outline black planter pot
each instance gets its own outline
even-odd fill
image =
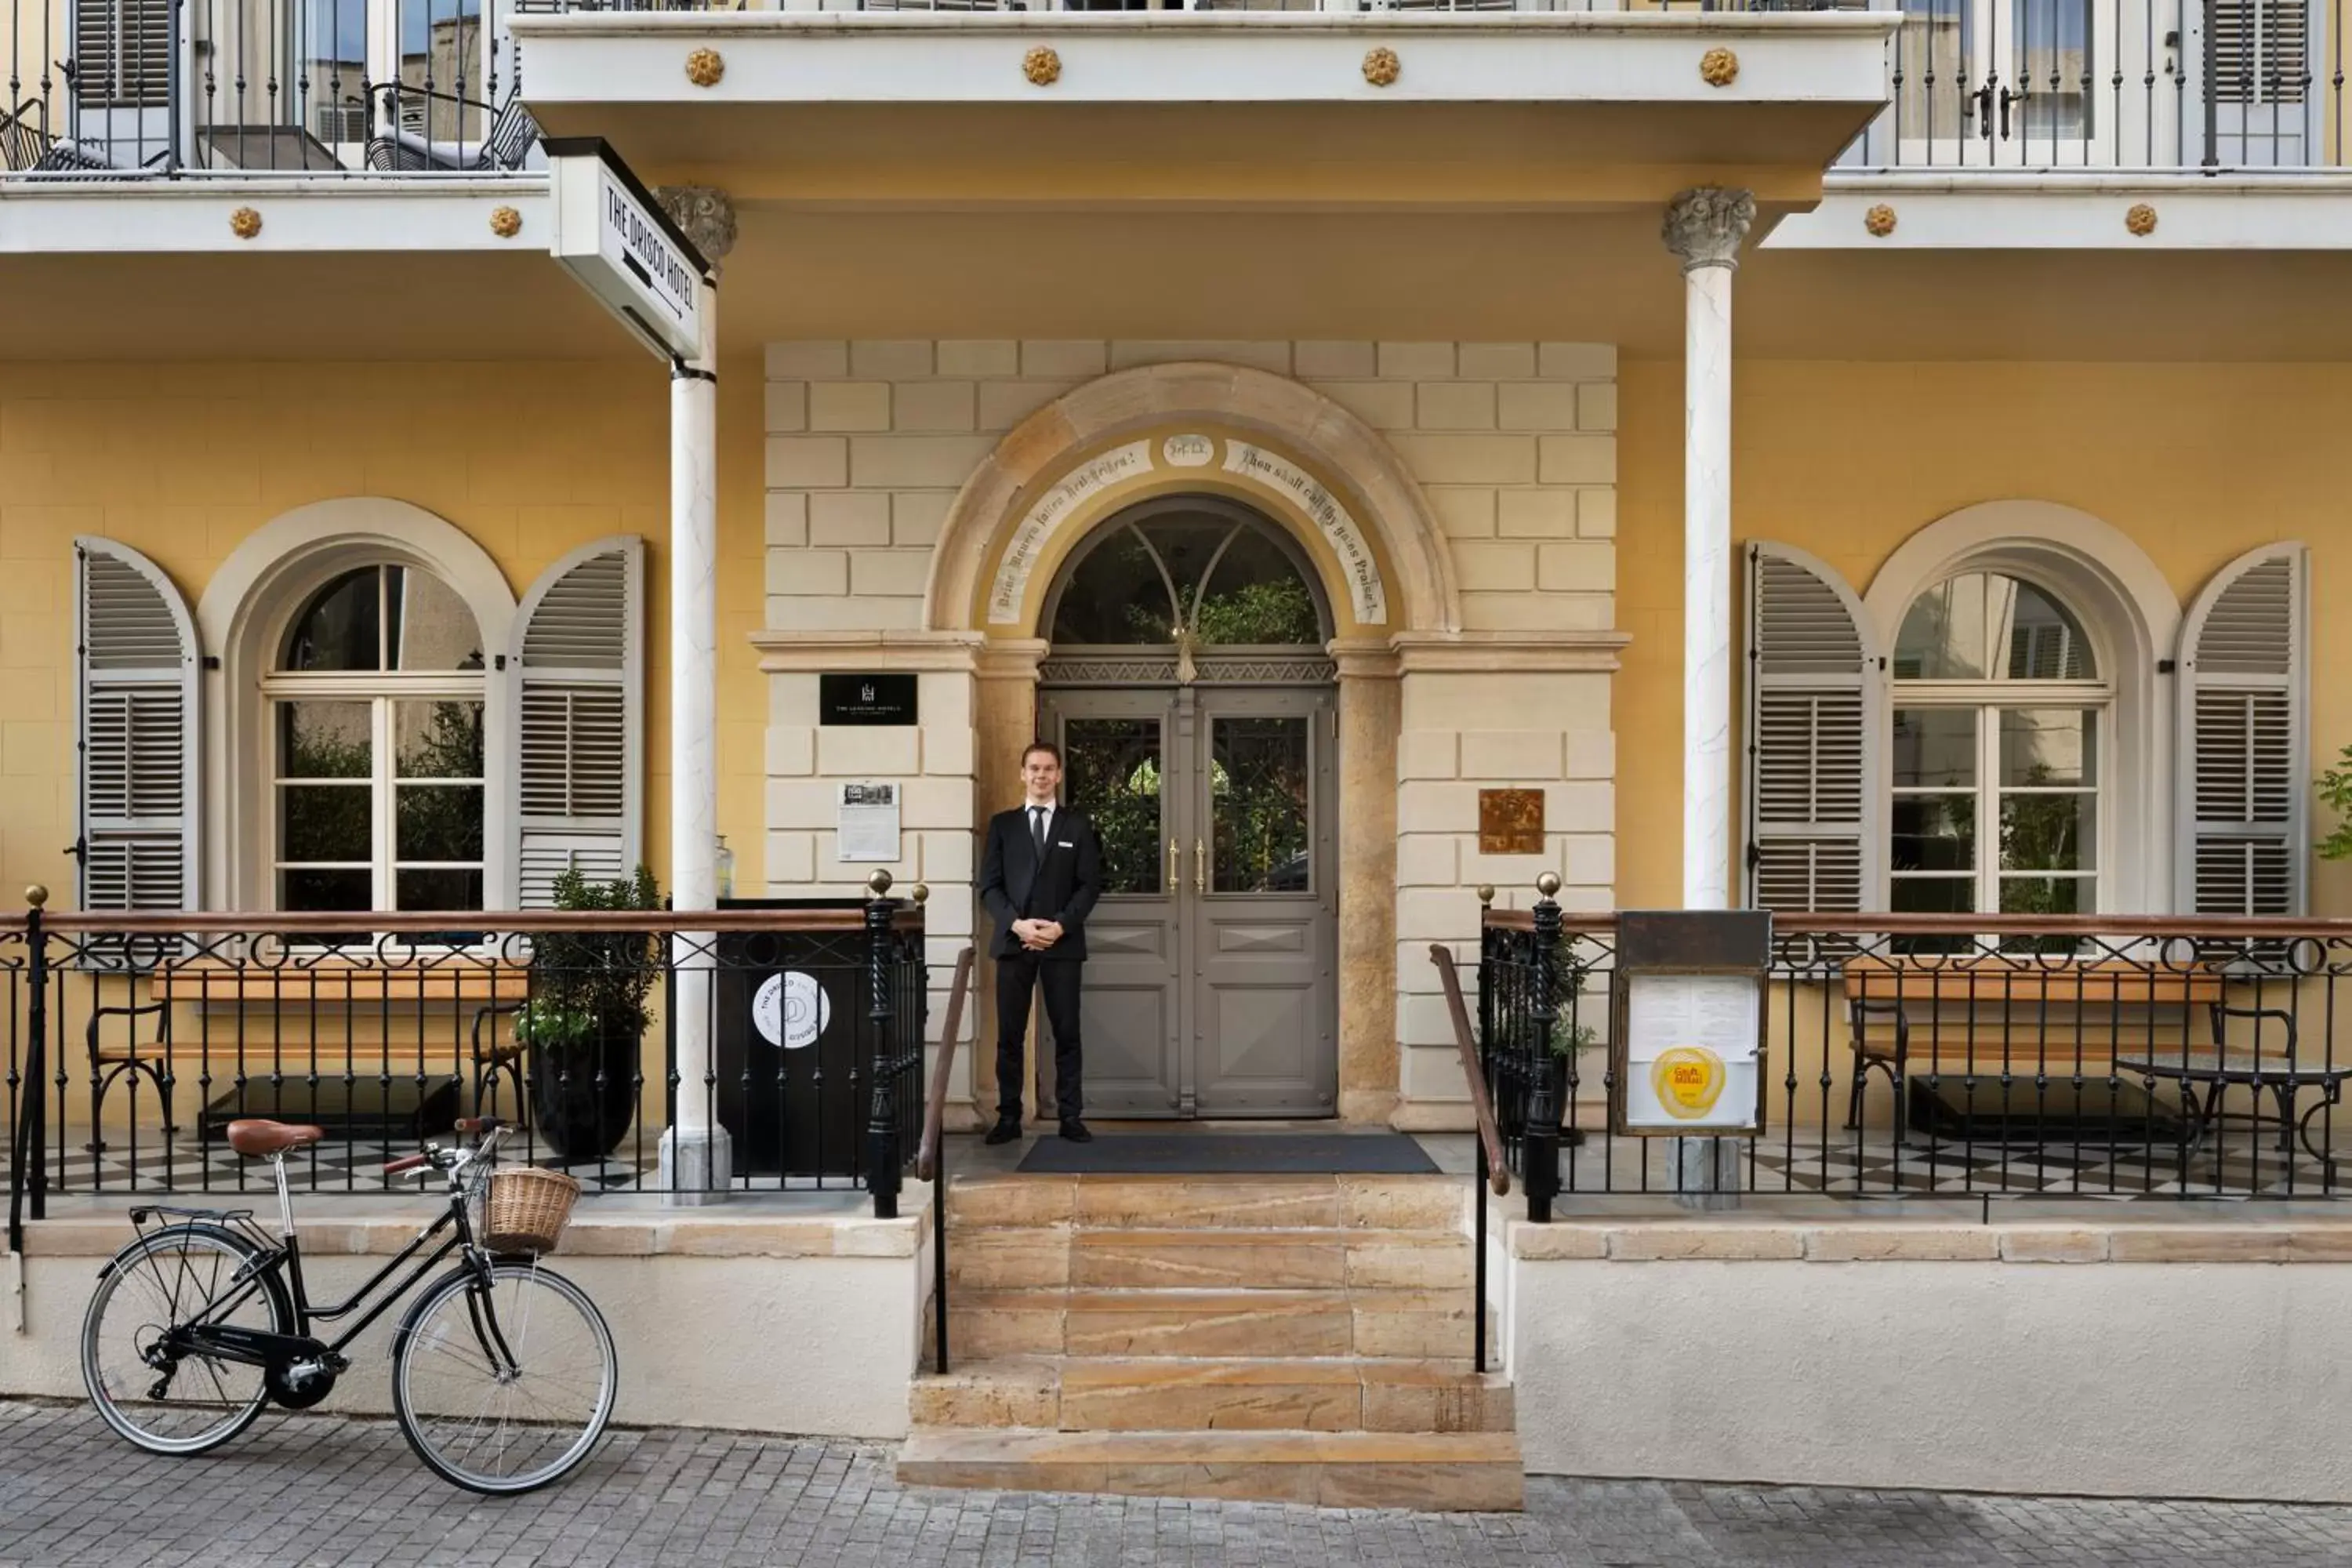
[[[635,1032],[611,1028],[602,1035],[572,1045],[528,1049],[533,1134],[538,1143],[567,1162],[593,1160],[610,1154],[620,1143],[635,1115],[640,1039]]]

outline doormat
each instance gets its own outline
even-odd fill
[[[1181,1174],[1260,1173],[1434,1174],[1439,1170],[1414,1139],[1397,1132],[1335,1133],[1224,1133],[1160,1134],[1099,1131],[1090,1143],[1074,1143],[1049,1133],[1038,1138],[1015,1170],[1024,1173]]]

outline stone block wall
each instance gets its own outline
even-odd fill
[[[1568,343],[912,340],[772,342],[766,351],[765,621],[772,636],[829,645],[871,639],[870,668],[887,668],[890,644],[919,631],[933,552],[956,491],[1013,426],[1047,403],[1100,375],[1136,366],[1192,360],[1240,364],[1297,380],[1352,412],[1388,441],[1423,488],[1454,562],[1465,647],[1402,653],[1394,930],[1400,1088],[1409,1125],[1466,1125],[1466,1096],[1427,950],[1432,941],[1474,942],[1479,882],[1501,889],[1500,904],[1525,905],[1540,871],[1559,872],[1571,907],[1607,908],[1612,900],[1614,752],[1606,669],[1562,667],[1541,645],[1562,633],[1608,633],[1615,625],[1617,363],[1613,346]],[[772,674],[768,760],[767,878],[773,891],[856,885],[872,868],[834,858],[835,788],[845,778],[907,780],[905,854],[893,875],[929,882],[935,956],[943,965],[973,929],[971,831],[997,804],[976,799],[971,677],[942,670],[922,674],[919,731],[816,728],[814,673]],[[1542,855],[1485,857],[1477,849],[1479,788],[1543,788],[1547,833]]]
[[[905,629],[919,626],[930,553],[956,490],[1006,431],[1040,406],[1095,376],[1137,365],[1194,359],[1242,364],[1296,378],[1353,412],[1386,437],[1423,485],[1452,547],[1467,630],[1605,630],[1614,625],[1616,360],[1613,346],[1559,343],[920,340],[774,342],[766,351],[766,617],[770,629],[812,631]]]

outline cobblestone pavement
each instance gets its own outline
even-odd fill
[[[891,1479],[887,1447],[701,1432],[614,1432],[571,1482],[525,1499],[491,1503],[446,1488],[421,1468],[390,1424],[325,1417],[272,1417],[215,1455],[182,1461],[147,1457],[113,1439],[83,1407],[0,1402],[0,1564],[16,1565],[479,1564],[488,1568],[791,1564],[871,1568],[1234,1565],[1237,1568],[1415,1568],[1424,1564],[1728,1565],[2096,1564],[2103,1568],[2210,1563],[2237,1568],[2352,1563],[2352,1508],[2074,1500],[1664,1483],[1532,1479],[1526,1515],[1442,1516],[1262,1504],[1032,1496],[899,1488]]]

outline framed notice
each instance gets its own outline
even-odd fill
[[[1616,1130],[1633,1136],[1753,1135],[1763,1131],[1764,987],[1770,944],[1770,913],[1760,910],[1702,911],[1626,911],[1620,915],[1618,961],[1612,999]]]
[[[836,833],[836,859],[841,862],[894,862],[899,859],[900,823],[899,785],[892,782],[845,782],[839,784]]]

